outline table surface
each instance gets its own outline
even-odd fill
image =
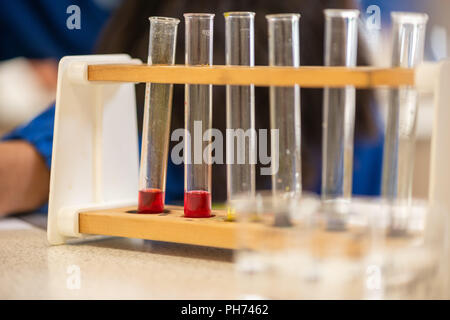
[[[229,299],[238,298],[237,293],[233,260],[233,252],[229,250],[125,238],[98,238],[61,246],[51,246],[47,243],[45,226],[46,215],[32,214],[15,217],[0,218],[0,299]]]

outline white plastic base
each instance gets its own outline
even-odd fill
[[[113,64],[130,63],[141,64],[141,60],[133,59],[127,55],[91,55],[63,57],[59,64],[51,175],[49,202],[48,227],[47,231],[49,244],[61,244],[71,237],[81,237],[78,231],[78,212],[89,209],[99,209],[137,204],[138,184],[138,143],[135,92],[134,83],[110,83],[88,82],[87,77],[87,65],[92,64]]]
[[[446,60],[441,62],[433,64],[424,64],[418,68],[416,80],[418,83],[419,90],[432,90],[434,93],[434,114],[431,146],[430,165],[429,198],[431,203],[436,206],[446,211],[450,215],[450,60]]]

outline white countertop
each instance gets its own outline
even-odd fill
[[[46,232],[42,225],[46,215],[33,214],[14,218],[0,218],[0,299],[229,299],[236,298],[235,275],[232,259],[232,251],[212,248],[121,238],[103,238],[69,245],[49,246],[46,239]]]

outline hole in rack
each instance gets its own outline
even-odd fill
[[[144,214],[153,215],[151,214],[155,215],[164,216],[169,214],[170,212],[170,210],[168,209],[164,209],[163,212],[159,213],[141,213],[137,210],[131,210],[125,211],[126,213],[137,214]]]

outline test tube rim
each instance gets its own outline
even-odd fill
[[[247,11],[231,11],[227,12],[224,12],[223,14],[225,18],[225,19],[230,18],[254,18],[255,16],[255,12]]]
[[[391,12],[391,19],[395,22],[400,23],[411,24],[415,24],[419,25],[422,24],[426,24],[429,18],[428,14],[424,13],[414,12],[396,11],[392,11],[394,12]]]
[[[301,14],[297,13],[281,13],[277,14],[268,14],[265,16],[267,20],[271,21],[276,20],[298,20],[301,18]]]
[[[323,10],[324,14],[327,18],[358,18],[360,14],[360,11],[356,9],[325,9],[324,12]]]
[[[183,15],[185,19],[190,18],[208,19],[213,19],[215,16],[215,14],[211,13],[184,13]]]
[[[151,16],[148,18],[150,22],[156,22],[170,24],[179,24],[180,20],[177,18],[170,17],[156,16]]]

